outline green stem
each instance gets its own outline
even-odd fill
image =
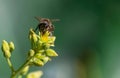
[[[15,72],[15,71],[11,62],[10,58],[7,58],[7,62],[10,68],[12,73]]]
[[[19,73],[28,65],[29,65],[31,58],[29,58],[20,68],[13,73],[12,74],[10,78],[16,78]]]

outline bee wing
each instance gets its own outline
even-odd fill
[[[35,17],[35,19],[37,19],[40,23],[40,20],[43,18],[39,17]]]

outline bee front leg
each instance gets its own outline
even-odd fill
[[[34,31],[35,31],[36,33],[37,29],[39,29],[39,26],[37,26]]]

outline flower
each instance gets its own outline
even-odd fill
[[[51,36],[50,33],[52,32],[47,31],[43,34],[42,35],[40,31],[37,35],[36,31],[35,33],[33,29],[30,29],[29,36],[29,40],[30,38],[32,48],[31,49],[29,53],[29,56],[32,57],[31,64],[37,66],[45,66],[43,65],[52,59],[49,57],[54,57],[59,55],[52,49],[51,50],[51,46],[54,46],[54,42],[56,38],[55,36]]]
[[[45,34],[40,34],[40,39],[43,43],[48,42],[50,33],[47,31],[46,30]]]

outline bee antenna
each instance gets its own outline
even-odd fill
[[[52,22],[60,21],[60,19],[51,19]]]
[[[36,17],[34,18],[40,22],[41,18],[42,17]]]

